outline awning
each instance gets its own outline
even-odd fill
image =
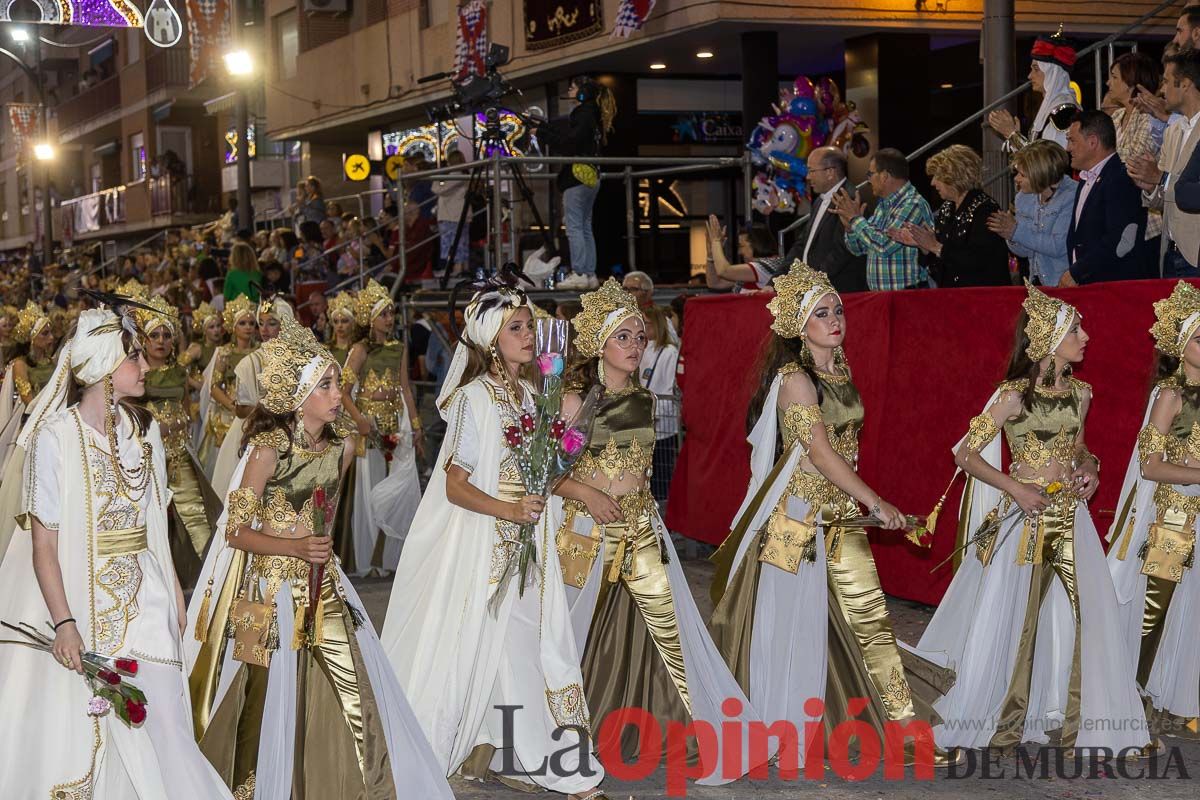
[[[204,102],[206,114],[211,115],[234,111],[236,103],[237,91],[226,94]]]
[[[155,107],[150,111],[155,122],[160,122],[167,118],[174,103],[174,100],[170,100]]]

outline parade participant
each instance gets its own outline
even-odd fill
[[[217,348],[204,373],[199,402],[201,426],[199,439],[194,447],[206,478],[212,478],[218,454],[229,431],[237,417],[237,408],[234,400],[237,390],[237,378],[236,369],[242,360],[254,351],[256,330],[254,305],[244,294],[225,305],[222,316],[225,331],[231,338],[230,342]]]
[[[1076,63],[1076,48],[1064,37],[1061,25],[1058,32],[1050,36],[1038,36],[1032,48],[1032,60],[1029,77],[1033,90],[1043,96],[1027,136],[1021,133],[1019,120],[1003,108],[994,110],[988,115],[988,124],[1004,141],[1004,150],[1015,154],[1030,142],[1042,139],[1053,141],[1065,148],[1067,144],[1067,131],[1075,115],[1079,110],[1079,104],[1072,88],[1069,72]]]

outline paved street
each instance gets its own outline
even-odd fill
[[[834,800],[877,798],[886,796],[891,800],[916,800],[930,797],[1031,800],[1035,798],[1059,799],[1112,798],[1154,798],[1158,800],[1194,800],[1197,796],[1197,783],[1181,776],[1178,762],[1189,776],[1200,775],[1200,743],[1168,740],[1167,744],[1179,746],[1179,757],[1167,771],[1165,761],[1159,762],[1157,773],[1166,772],[1168,778],[1154,780],[1098,777],[1073,779],[1016,777],[1017,763],[1013,758],[990,767],[992,775],[1003,774],[1007,777],[980,778],[982,767],[977,765],[974,776],[950,780],[940,773],[933,781],[885,781],[880,774],[862,782],[845,781],[827,768],[824,780],[801,779],[786,783],[773,776],[769,781],[742,780],[720,788],[688,784],[687,797],[699,800],[739,800],[743,798],[819,797]],[[666,798],[666,770],[662,770],[636,784],[607,780],[603,786],[612,800]],[[898,636],[915,642],[930,617],[932,608],[894,599],[889,602]],[[529,795],[494,782],[483,784],[454,779],[450,783],[460,800],[517,800]],[[360,581],[355,583],[373,621],[381,627],[390,590],[390,579]],[[683,563],[701,613],[707,616],[712,609],[707,596],[711,567],[706,561],[692,559]],[[1126,774],[1151,773],[1148,763],[1140,762],[1128,768]],[[1068,761],[1067,775],[1075,774]]]

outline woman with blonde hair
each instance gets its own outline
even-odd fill
[[[1029,260],[1029,278],[1034,284],[1056,286],[1069,265],[1067,239],[1077,187],[1076,181],[1070,177],[1070,155],[1053,141],[1039,140],[1025,147],[1014,156],[1012,163],[1017,194],[1015,201],[1016,213],[997,211],[988,218],[988,228],[1006,240],[1010,251]]]
[[[921,249],[921,261],[939,287],[948,288],[968,286],[999,286],[1011,284],[1008,266],[1008,252],[1003,240],[988,228],[987,219],[1000,208],[980,187],[982,160],[974,150],[964,145],[951,145],[930,158],[925,168],[932,184],[944,201],[935,214],[934,229],[908,224],[894,234],[899,241]]]

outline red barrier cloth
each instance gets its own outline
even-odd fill
[[[951,448],[965,433],[970,419],[980,412],[1004,373],[1024,292],[1023,287],[898,291],[846,295],[846,353],[867,412],[860,443],[860,474],[882,497],[909,514],[929,513],[954,470]],[[768,292],[746,296],[725,295],[692,299],[687,305],[682,354],[687,372],[681,413],[687,434],[672,482],[666,522],[670,528],[692,538],[715,544],[724,540],[749,482],[749,447],[745,440],[745,414],[758,379],[756,367],[769,333]],[[1154,360],[1153,341],[1148,331],[1154,320],[1152,303],[1170,295],[1174,281],[1148,280],[1049,291],[1080,309],[1090,342],[1076,376],[1094,386],[1085,439],[1102,464],[1101,488],[1089,507],[1103,537],[1111,524],[1124,472],[1144,412]],[[931,575],[930,570],[953,550],[958,507],[963,482],[960,478],[946,501],[931,550],[917,549],[897,533],[873,531],[870,536],[884,590],[891,595],[932,604],[939,602],[952,577],[949,565]]]

